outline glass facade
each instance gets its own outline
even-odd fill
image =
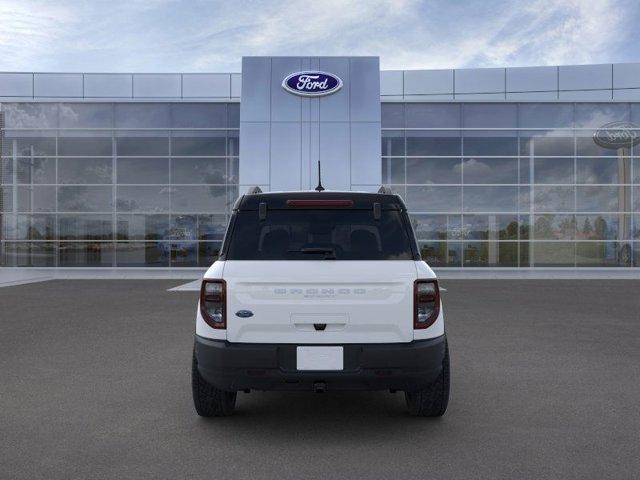
[[[2,103],[5,127],[2,140],[2,162],[0,172],[0,265],[23,267],[186,267],[209,266],[216,257],[227,222],[230,208],[238,193],[238,157],[239,103]]]
[[[595,131],[612,122],[640,123],[640,104],[616,103],[382,103],[382,179],[404,197],[410,210],[424,259],[435,267],[640,267],[640,148],[630,140],[617,148],[604,148],[594,141]]]
[[[624,145],[610,150],[593,141],[596,130],[612,121],[640,124],[640,103],[382,103],[382,182],[401,194],[408,205],[425,261],[437,267],[640,267],[640,146]],[[25,102],[1,104],[4,123],[0,172],[0,265],[23,267],[207,267],[217,255],[233,201],[238,196],[239,103],[136,102],[74,103]]]

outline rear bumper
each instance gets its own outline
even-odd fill
[[[437,338],[398,344],[344,344],[344,371],[297,371],[296,366],[296,344],[245,344],[195,337],[195,353],[198,370],[205,380],[222,390],[233,391],[248,389],[265,390],[312,390],[318,383],[330,390],[383,390],[390,389],[412,391],[424,388],[440,374],[445,353],[446,335]]]

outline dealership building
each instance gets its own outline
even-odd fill
[[[318,182],[317,161],[322,163],[322,182],[327,189],[376,191],[383,183],[401,195],[409,210],[425,261],[436,268],[512,268],[587,267],[640,269],[640,129],[640,63],[475,69],[380,71],[378,57],[244,57],[241,73],[110,74],[100,73],[0,73],[0,267],[135,267],[188,268],[208,266],[216,257],[234,201],[254,185],[265,191],[313,189]],[[318,78],[313,95],[285,79]],[[337,83],[323,92],[325,77]]]

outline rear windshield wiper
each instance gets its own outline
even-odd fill
[[[287,252],[291,252],[307,254],[325,254],[324,259],[336,259],[335,251],[333,248],[323,247],[307,247],[299,250],[290,250]]]

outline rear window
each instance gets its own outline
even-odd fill
[[[407,222],[403,221],[404,212],[394,211],[383,211],[380,220],[375,220],[371,210],[269,210],[265,220],[259,221],[257,211],[237,211],[230,236],[228,248],[225,258],[229,260],[322,260],[326,259],[345,260],[412,260],[413,256]]]

